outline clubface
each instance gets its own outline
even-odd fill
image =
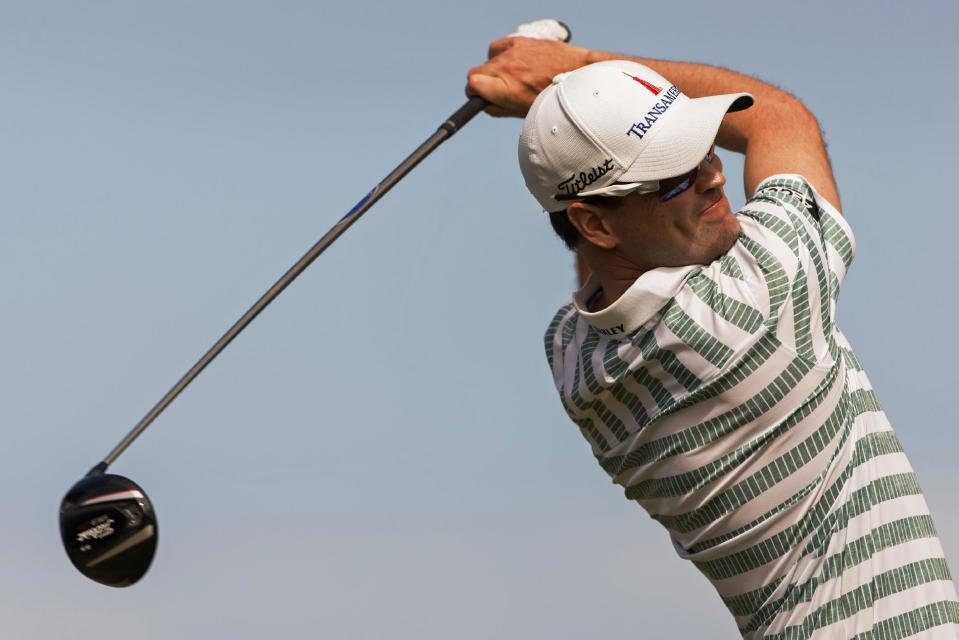
[[[149,567],[155,552],[157,541],[157,525],[155,513],[148,497],[136,483],[120,475],[105,474],[86,477],[75,484],[64,497],[60,509],[60,530],[66,553],[76,568],[88,578],[108,586],[121,587],[132,585],[144,575]]]

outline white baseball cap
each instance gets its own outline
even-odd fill
[[[564,210],[571,201],[593,195],[621,195],[631,191],[650,192],[658,190],[658,180],[687,174],[703,160],[713,143],[724,114],[750,107],[754,100],[748,92],[695,98],[688,97],[661,75],[639,63],[618,60],[600,62],[558,75],[533,103],[525,120],[519,142],[519,162],[528,189],[547,212]]]

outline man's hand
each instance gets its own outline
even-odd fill
[[[498,117],[525,117],[533,101],[540,92],[549,85],[555,75],[581,67],[589,63],[589,50],[556,41],[533,39],[520,36],[499,39],[489,46],[489,61],[468,71],[467,96],[479,95],[491,103],[485,112]]]

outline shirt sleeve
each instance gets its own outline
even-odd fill
[[[817,193],[804,177],[797,175],[776,175],[764,180],[740,212],[741,236],[730,255],[739,261],[744,272],[752,276],[750,289],[763,312],[767,328],[774,331],[783,342],[792,346],[800,354],[819,361],[828,358],[828,337],[833,329],[839,290],[855,253],[855,239],[847,222],[834,206]]]

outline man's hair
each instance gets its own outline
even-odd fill
[[[549,213],[550,222],[554,230],[570,251],[575,251],[581,237],[576,227],[573,225],[568,216],[567,210],[562,210]],[[584,198],[580,201],[582,202],[606,209],[614,209],[620,206],[625,198],[618,196],[606,196],[598,195]]]
[[[570,221],[566,210],[561,210],[549,213],[550,222],[555,232],[570,251],[575,251],[580,235],[577,229]]]

